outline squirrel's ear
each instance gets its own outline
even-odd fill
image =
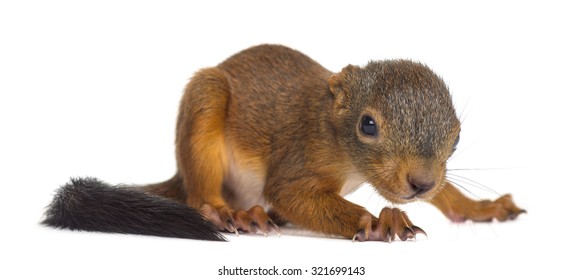
[[[333,109],[336,114],[341,114],[347,111],[349,106],[350,100],[350,95],[349,91],[348,86],[349,81],[359,68],[358,66],[349,65],[344,67],[340,73],[333,74],[328,80],[330,92],[334,98],[334,102]]]

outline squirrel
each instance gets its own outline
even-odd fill
[[[469,199],[445,178],[447,161],[456,149],[461,128],[447,87],[443,80],[424,64],[407,60],[390,60],[372,61],[364,66],[347,65],[338,73],[333,73],[302,53],[282,45],[259,45],[239,52],[217,66],[200,70],[190,80],[181,99],[176,130],[177,174],[166,182],[138,187],[109,185],[95,178],[75,178],[60,188],[46,210],[44,224],[53,227],[80,230],[125,233],[208,240],[226,240],[220,232],[279,233],[279,226],[289,222],[309,230],[359,241],[386,241],[414,239],[417,234],[425,234],[424,230],[412,223],[406,213],[396,208],[386,207],[376,216],[342,197],[365,183],[371,184],[378,194],[397,205],[419,200],[431,203],[453,221],[503,221],[515,218],[525,211],[516,206],[509,194],[494,201]]]

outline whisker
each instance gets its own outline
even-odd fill
[[[338,172],[334,174],[328,174],[323,177],[345,176],[347,175],[349,176],[357,174],[363,176],[361,180],[355,182],[359,187],[355,189],[355,191],[361,187],[366,184],[370,184],[372,190],[373,191],[369,192],[368,198],[365,203],[369,205],[372,199],[375,194],[381,198],[386,202],[391,203],[384,194],[389,194],[389,196],[401,196],[386,190],[379,191],[371,182],[379,178],[393,174],[394,170],[389,168],[383,168],[381,172],[378,172],[378,169],[373,169],[371,166],[369,170],[359,171],[353,171],[346,173],[342,172]],[[382,200],[377,199],[376,206],[378,209]],[[366,173],[364,172],[374,174],[371,176],[366,176],[362,173]]]
[[[462,147],[457,149],[456,150],[453,155],[448,158],[447,161],[448,162],[468,150],[472,147],[477,143],[479,142],[479,140],[475,140],[470,143],[466,145],[460,146],[462,145],[458,145],[458,147]],[[463,140],[464,139],[460,140],[463,141]]]
[[[376,188],[373,187],[368,198],[366,202],[368,204],[374,195],[376,194],[377,198],[376,203],[376,209],[380,209],[379,208],[381,201],[379,198],[381,198],[386,201],[386,199],[381,196],[376,189]]]
[[[465,120],[469,114],[469,111],[472,109],[468,106],[469,104],[471,99],[471,95],[470,94],[470,98],[466,99],[466,100],[459,115],[461,125],[462,124],[463,124]],[[468,110],[466,113],[466,108],[468,108]]]
[[[374,173],[374,175],[364,178],[364,182],[366,182],[370,183],[374,180],[380,178],[384,178],[382,177],[388,176],[394,173],[394,169],[390,169],[386,168],[388,169],[384,169],[380,172],[374,169],[371,169],[371,171],[375,171],[378,173]],[[386,194],[389,196],[394,196],[402,198],[402,196],[401,195],[390,191],[384,188],[376,188],[372,183],[371,185],[376,193],[381,196],[387,200],[385,195],[382,194]],[[387,180],[380,180],[383,181],[389,181]]]
[[[363,176],[361,180],[354,182],[360,186],[369,183],[372,187],[372,191],[369,195],[369,198],[367,199],[367,203],[371,201],[374,193],[381,197],[390,204],[393,202],[387,198],[394,197],[403,199],[407,198],[399,193],[393,192],[389,189],[380,187],[376,187],[370,182],[376,181],[381,178],[380,182],[390,182],[389,177],[393,175],[395,171],[394,168],[379,168],[367,167],[369,169],[346,172],[338,172],[324,175],[320,174],[312,174],[321,178],[326,178],[338,176],[343,176],[359,175]],[[367,176],[363,173],[369,173],[374,175]],[[380,201],[380,199],[377,203],[377,208]],[[381,173],[377,170],[382,169]]]
[[[445,188],[442,190],[448,203],[450,207],[450,209],[453,209],[453,202],[452,202],[450,197],[451,193],[447,188]]]
[[[373,194],[376,194],[379,199],[377,199],[376,208],[376,210],[381,209],[388,206],[393,206],[392,202],[383,196],[382,193],[379,192],[383,191],[373,187],[372,190],[371,195],[370,193],[369,199],[369,201]],[[382,207],[380,207],[381,202],[381,198],[385,203],[386,204]]]
[[[515,169],[520,167],[506,167],[504,168],[457,168],[449,169],[448,167],[447,171],[473,171],[477,170],[481,171],[496,170],[502,170]]]
[[[482,190],[488,191],[499,196],[501,196],[501,194],[497,192],[493,189],[485,185],[461,175],[453,174],[447,174],[446,177],[447,179],[456,180],[461,183],[465,183]],[[452,176],[455,178],[450,177],[448,176]]]
[[[478,199],[480,200],[483,198],[481,198],[477,195],[470,191],[465,187],[459,183],[454,181],[449,180],[447,180],[451,183],[460,188],[464,190],[469,194]]]

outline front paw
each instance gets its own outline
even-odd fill
[[[473,205],[457,205],[457,207],[453,207],[452,211],[447,215],[453,222],[462,222],[466,220],[470,220],[478,222],[489,222],[494,219],[501,221],[513,220],[521,214],[526,212],[526,210],[517,207],[509,193],[493,201],[489,200],[483,200],[475,202]]]
[[[381,212],[378,219],[369,214],[363,216],[360,221],[360,228],[353,237],[353,241],[381,241],[392,242],[398,238],[402,241],[412,240],[416,239],[417,234],[427,235],[422,229],[412,223],[406,214],[406,213],[396,208],[384,208]]]

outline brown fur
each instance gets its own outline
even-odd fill
[[[429,201],[434,205],[445,215],[451,220],[457,222],[462,222],[466,220],[481,221],[492,221],[494,218],[500,221],[505,221],[509,219],[514,219],[518,214],[526,212],[518,207],[513,203],[511,194],[504,195],[494,201],[484,200],[477,202],[466,197],[450,183],[446,181],[446,185],[442,190]]]
[[[366,67],[348,66],[336,75],[303,54],[282,46],[264,45],[242,51],[216,67],[204,69],[196,73],[188,85],[181,102],[176,135],[177,176],[165,183],[150,186],[150,192],[173,198],[201,211],[221,229],[233,232],[238,230],[267,232],[278,229],[261,207],[249,208],[255,204],[269,208],[279,222],[289,221],[311,230],[362,240],[379,240],[408,239],[423,231],[412,223],[403,211],[387,208],[377,218],[362,207],[346,200],[341,196],[342,188],[349,179],[357,175],[373,185],[383,197],[398,204],[420,199],[429,200],[454,221],[461,217],[481,220],[492,218],[504,219],[504,215],[485,207],[476,207],[485,203],[467,199],[445,181],[445,163],[451,154],[455,140],[460,131],[460,124],[455,114],[447,88],[441,79],[424,65],[404,60],[371,62]],[[379,134],[373,138],[360,132],[361,120],[364,115],[374,118]],[[516,216],[520,211],[508,197],[506,207],[500,208],[509,216]],[[426,190],[421,192],[414,186],[424,186]]]

